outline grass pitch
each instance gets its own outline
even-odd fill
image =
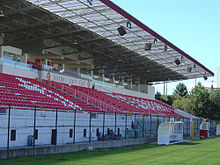
[[[0,160],[0,165],[171,165],[175,164],[182,165],[219,165],[220,163],[220,138],[210,139],[178,144],[167,146],[162,146],[151,144],[139,145],[120,148],[110,149],[101,149],[93,151],[85,151],[73,153],[61,154],[57,154],[37,156],[14,158],[6,160]]]

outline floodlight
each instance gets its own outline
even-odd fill
[[[207,76],[205,76],[203,77],[205,81],[208,79]]]
[[[131,29],[132,29],[130,21],[127,21],[127,27]]]
[[[195,63],[193,67],[196,68],[196,64]]]
[[[157,43],[157,39],[155,37],[154,42],[155,46]]]
[[[125,35],[127,33],[124,27],[123,26],[119,26],[121,27],[117,28],[118,31],[121,36]]]
[[[175,61],[176,65],[179,65],[180,63],[179,59],[176,59]]]
[[[145,50],[151,50],[151,45],[153,44],[149,43],[146,43],[145,46]]]
[[[164,51],[167,51],[168,48],[167,45],[164,45]]]
[[[184,56],[181,56],[181,61],[185,60],[184,59]]]

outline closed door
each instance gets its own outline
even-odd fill
[[[51,143],[52,145],[56,145],[56,140],[57,136],[55,135],[57,135],[56,131],[57,133],[56,129],[52,129]]]

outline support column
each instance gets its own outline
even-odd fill
[[[0,58],[3,57],[3,52],[1,48],[1,44],[2,46],[4,44],[4,40],[5,34],[4,33],[0,33]]]
[[[124,79],[122,79],[122,86],[124,86]]]
[[[104,73],[102,73],[102,80],[104,83]]]
[[[105,111],[103,111],[103,142],[104,140],[105,134],[104,136],[105,128]]]
[[[54,140],[56,140],[55,143],[55,147],[57,144],[57,137],[58,133],[57,130],[58,124],[57,126],[58,118],[58,109],[56,108],[55,114],[56,112],[55,121],[55,127],[56,133],[55,131],[56,136],[55,134],[56,139]]]
[[[74,133],[73,137],[74,135],[73,140],[73,144],[77,143],[76,142],[76,109],[74,109]]]
[[[36,105],[34,108],[34,120],[33,133],[33,139],[34,137],[33,142],[33,149],[35,146],[36,133],[35,129],[36,131]]]
[[[94,74],[93,70],[91,70],[90,75],[93,79]]]
[[[114,85],[115,81],[115,76],[113,76],[112,78],[112,82]]]
[[[90,110],[90,114],[89,125],[89,144],[91,141],[92,135],[92,131],[91,133],[92,129],[91,131],[92,127],[91,125],[92,123],[91,112]]]
[[[10,138],[10,118],[11,114],[10,116],[11,112],[11,107],[9,103],[8,116],[8,133],[7,137],[8,135],[7,140],[7,158],[9,158],[9,152]]]

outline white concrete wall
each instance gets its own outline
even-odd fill
[[[12,64],[11,67],[9,63],[9,65],[5,65],[5,63],[3,66],[2,73],[13,75],[25,77],[30,78],[34,78],[32,79],[38,78],[38,71],[31,68],[29,69],[23,69],[22,67],[18,66],[14,67]]]
[[[33,135],[34,111],[32,110],[20,110],[11,108],[11,112],[10,133],[11,135],[11,130],[16,130],[16,141],[10,141],[10,146],[11,148],[15,147],[28,146],[28,136]],[[40,111],[40,110],[36,112],[36,128],[38,131],[38,139],[34,141],[36,145],[51,145],[51,141],[52,129],[55,129],[55,119],[56,121],[55,115],[56,115],[55,111]],[[74,133],[74,112],[58,112],[58,121],[57,126],[58,124],[57,137],[57,145],[62,145],[70,143],[73,143],[74,134],[72,138],[69,137],[69,130],[72,129]],[[89,142],[89,123],[90,113],[77,113],[76,116],[76,142]],[[0,148],[7,148],[7,141],[8,119],[8,111],[4,114],[0,114]],[[92,141],[97,141],[98,139],[96,135],[96,131],[98,127],[101,136],[103,132],[103,114],[97,114],[96,118],[92,118]],[[107,134],[107,129],[109,128],[115,132],[115,114],[105,114],[105,134]],[[125,134],[125,127],[126,119],[124,115],[117,114],[117,127],[116,134],[119,127],[120,129],[120,133],[124,138]],[[127,128],[131,130],[131,123],[133,119],[134,121],[134,116],[127,116]],[[87,133],[86,132],[86,137],[83,137],[83,130],[86,129]]]
[[[109,88],[105,90],[105,88],[101,86],[96,86],[96,89],[99,90],[107,92],[112,92],[121,94],[133,96],[145,98],[154,100],[155,98],[155,88],[152,86],[148,86],[148,94],[144,93],[142,93],[134,91],[121,88],[113,87]]]

